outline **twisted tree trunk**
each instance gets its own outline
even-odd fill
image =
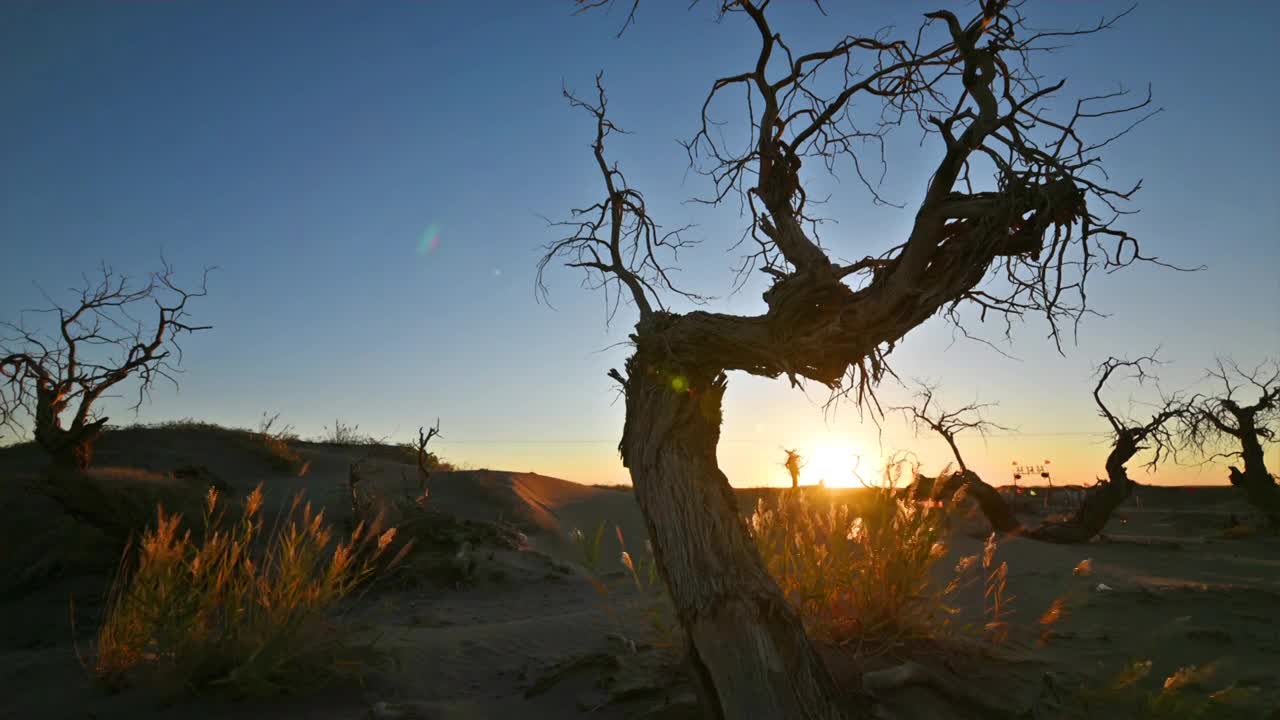
[[[973,498],[995,531],[1050,543],[1071,544],[1087,542],[1100,533],[1117,507],[1132,494],[1134,484],[1128,476],[1125,465],[1140,449],[1133,433],[1120,433],[1105,464],[1109,479],[1100,482],[1088,489],[1080,506],[1066,521],[1045,523],[1029,528],[1022,525],[998,491],[969,469],[958,472],[936,486],[942,488],[953,488],[957,485]]]
[[[96,441],[100,437],[107,418],[89,421],[78,413],[70,429],[63,428],[60,416],[67,406],[65,398],[54,388],[41,383],[37,390],[34,437],[37,442],[51,457],[56,466],[81,470],[85,470],[91,465]]]
[[[1230,481],[1232,485],[1244,490],[1248,502],[1264,514],[1271,527],[1280,529],[1280,487],[1265,466],[1264,453],[1254,418],[1240,413],[1236,416],[1240,424],[1240,431],[1237,437],[1241,443],[1241,454],[1245,467],[1243,472],[1233,465],[1230,469]]]
[[[716,459],[726,378],[718,368],[675,369],[650,363],[642,346],[628,364],[629,377],[625,379],[626,420],[620,449],[646,523],[658,565],[685,632],[691,662],[707,711],[716,719],[757,718],[784,720],[844,718],[831,677],[805,634],[799,618],[766,571],[739,512],[737,500]]]

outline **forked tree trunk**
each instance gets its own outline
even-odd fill
[[[35,416],[34,437],[37,442],[51,457],[56,466],[84,470],[92,464],[94,445],[101,434],[106,417],[89,423],[78,417],[70,429],[61,427],[61,416],[66,407],[66,401],[52,390],[42,387],[37,390],[37,403]]]
[[[51,457],[56,466],[80,470],[89,469],[93,459],[95,444],[101,432],[96,428],[92,431],[73,432],[58,428],[36,432],[36,440]]]
[[[969,470],[954,475],[968,494],[976,501],[995,531],[1050,543],[1071,544],[1087,542],[1100,533],[1117,507],[1132,494],[1134,484],[1128,476],[1125,464],[1140,450],[1135,439],[1122,434],[1118,436],[1106,463],[1108,480],[1097,484],[1087,490],[1079,508],[1063,522],[1048,522],[1029,528],[1022,525],[998,491]]]
[[[725,475],[718,469],[716,453],[726,379],[718,370],[680,374],[647,364],[634,356],[628,363],[629,377],[626,381],[626,420],[620,449],[646,523],[657,562],[686,635],[690,658],[708,714],[716,719],[767,718],[772,720],[833,719],[846,717],[837,703],[834,683],[806,635],[801,622],[763,566]]]

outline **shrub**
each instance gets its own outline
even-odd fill
[[[331,526],[299,496],[268,532],[263,532],[261,485],[245,499],[239,519],[228,519],[214,489],[208,492],[202,535],[197,539],[180,528],[181,516],[157,508],[155,524],[143,534],[132,569],[123,564],[110,593],[105,619],[98,633],[92,673],[111,689],[142,681],[170,690],[221,687],[237,695],[271,693],[347,674],[360,665],[351,661],[358,655],[332,617],[335,607],[367,579],[394,536],[394,528],[381,533],[371,526],[358,526],[346,540],[334,543]]]
[[[278,472],[304,474],[307,468],[307,464],[296,450],[291,445],[299,439],[290,424],[276,429],[275,424],[280,414],[269,416],[264,412],[257,431],[253,436],[257,441],[271,467]]]
[[[968,575],[970,563],[962,563],[952,581],[940,588],[931,580],[934,567],[946,553],[944,512],[935,505],[898,501],[891,487],[869,488],[856,517],[847,505],[813,501],[805,490],[782,493],[771,505],[761,498],[748,524],[764,563],[790,602],[797,608],[810,632],[823,640],[838,643],[867,642],[891,645],[911,640],[936,639],[956,612],[948,603]]]
[[[354,446],[371,444],[374,438],[360,433],[358,424],[353,425],[344,423],[341,419],[335,419],[333,426],[324,426],[325,433],[321,438],[321,442],[329,444],[344,446]]]

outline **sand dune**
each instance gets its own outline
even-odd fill
[[[626,488],[590,487],[534,473],[484,469],[434,473],[430,480],[430,506],[462,520],[508,523],[529,536],[529,549],[482,551],[475,579],[469,583],[380,588],[356,608],[351,620],[397,659],[395,665],[370,677],[365,687],[232,709],[206,700],[183,706],[182,717],[307,718],[353,720],[370,717],[466,719],[517,717],[538,720],[577,716],[602,702],[600,668],[585,667],[533,697],[525,697],[533,681],[559,664],[617,650],[616,636],[655,639],[635,616],[618,613],[610,603],[627,603],[627,584],[618,582],[608,603],[582,574],[570,568],[578,552],[568,539],[570,531],[606,524],[601,563],[620,580],[614,525],[634,552],[647,537],[633,494]],[[1220,533],[1233,513],[1248,513],[1230,489],[1142,488],[1143,507],[1124,506],[1100,541],[1084,546],[1052,546],[1017,538],[1002,541],[998,558],[1008,561],[1015,627],[1007,651],[1018,659],[962,669],[970,682],[998,681],[1004,697],[1031,704],[1050,675],[1062,682],[1100,681],[1137,659],[1151,659],[1156,674],[1195,664],[1214,667],[1216,688],[1233,682],[1280,704],[1280,682],[1273,671],[1280,644],[1273,617],[1280,602],[1280,548],[1273,539],[1224,540]],[[350,514],[346,483],[357,462],[361,487],[388,498],[417,492],[416,468],[400,450],[301,443],[294,446],[307,464],[302,475],[272,469],[247,433],[196,426],[108,433],[99,449],[98,483],[136,482],[174,488],[215,477],[235,497],[262,483],[271,504],[280,508],[299,490],[337,521]],[[64,562],[36,585],[0,600],[1,718],[108,718],[169,717],[173,713],[138,695],[108,697],[91,687],[70,643],[89,641],[111,565],[82,573]],[[43,458],[33,446],[0,449],[0,474],[8,478],[4,506],[29,513],[13,513],[0,541],[0,572],[19,575],[22,551],[56,552],[69,529],[55,504],[16,493],[23,483],[39,482]],[[661,693],[639,693],[641,700],[601,708],[583,717],[619,719],[656,704],[665,708],[651,718],[695,717],[688,686],[677,683]],[[976,718],[916,688],[889,705],[931,709],[930,718]],[[1037,620],[1055,599],[1069,598],[1071,609],[1047,634]],[[978,551],[982,541],[959,533],[949,548],[955,557]],[[739,490],[743,512],[776,489]],[[968,598],[960,612],[980,621],[981,598]],[[1093,575],[1079,578],[1071,571],[1084,558],[1092,558]],[[173,477],[173,469],[202,467],[200,479]],[[834,651],[830,665],[839,677],[845,651]],[[853,503],[858,490],[838,490],[831,497]],[[74,631],[67,596],[76,597]]]

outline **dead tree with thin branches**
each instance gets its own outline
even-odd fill
[[[1235,465],[1229,466],[1229,480],[1233,486],[1243,489],[1249,502],[1265,515],[1272,527],[1280,528],[1280,488],[1264,463],[1264,442],[1275,442],[1277,427],[1280,423],[1280,361],[1272,360],[1247,371],[1233,361],[1220,359],[1207,373],[1207,379],[1221,387],[1217,392],[1194,394],[1186,403],[1179,434],[1182,446],[1208,457],[1206,462],[1219,459],[1237,459],[1243,462],[1244,470]],[[1254,401],[1246,405],[1240,396],[1251,392]]]
[[[984,437],[989,431],[1009,429],[986,418],[985,413],[995,404],[974,402],[952,410],[942,408],[935,398],[936,387],[921,382],[913,404],[887,408],[891,412],[900,413],[911,423],[917,434],[925,430],[935,433],[947,443],[955,461],[957,470],[949,472],[945,470],[934,479],[915,473],[908,493],[913,500],[949,502],[961,488],[977,486],[978,490],[970,495],[977,501],[995,529],[1001,532],[1017,532],[1021,527],[1001,496],[970,468],[960,450],[957,437],[961,432],[972,432]],[[983,491],[984,486],[990,489],[990,493]]]
[[[1108,421],[1113,433],[1112,448],[1105,463],[1106,477],[1087,490],[1078,510],[1054,532],[1069,539],[1073,534],[1086,540],[1100,532],[1116,508],[1132,495],[1135,484],[1128,476],[1126,464],[1140,452],[1149,452],[1145,466],[1151,472],[1176,451],[1175,423],[1186,413],[1179,396],[1161,396],[1159,405],[1145,422],[1120,415],[1111,409],[1103,397],[1105,386],[1117,371],[1126,372],[1140,385],[1153,385],[1157,382],[1152,369],[1158,362],[1154,353],[1131,360],[1111,357],[1097,367],[1097,381],[1092,393],[1100,415]]]
[[[585,273],[587,286],[604,289],[610,318],[625,298],[638,314],[626,368],[610,372],[625,396],[626,416],[620,449],[649,531],[657,562],[681,622],[704,703],[716,717],[843,718],[837,691],[795,612],[762,565],[716,455],[728,371],[821,384],[838,397],[874,404],[874,388],[889,370],[889,356],[906,333],[940,312],[958,323],[966,308],[1008,321],[1029,312],[1045,315],[1055,341],[1087,312],[1085,283],[1092,271],[1117,269],[1150,258],[1116,222],[1138,186],[1113,188],[1101,168],[1101,150],[1151,114],[1149,92],[1131,102],[1123,91],[1078,100],[1057,116],[1045,104],[1066,82],[1046,84],[1029,68],[1035,56],[1070,38],[1108,30],[1114,21],[1066,32],[1032,30],[1011,0],[982,0],[968,22],[945,10],[926,14],[918,32],[901,38],[849,35],[827,48],[797,53],[771,25],[768,0],[723,0],[716,5],[721,16],[741,18],[758,33],[759,46],[745,71],[713,81],[694,137],[685,144],[692,168],[710,179],[713,191],[701,200],[714,206],[736,196],[749,217],[740,281],[757,268],[770,278],[761,315],[732,315],[701,310],[679,311],[667,303],[696,304],[702,299],[673,281],[675,254],[689,242],[681,230],[661,231],[642,195],[605,152],[621,131],[609,115],[601,77],[590,98],[565,91],[569,104],[592,118],[592,162],[602,184],[602,198],[574,211],[539,263],[537,287],[545,297],[544,270],[560,261]],[[887,133],[908,122],[939,152],[906,238],[854,262],[834,261],[823,248],[806,183],[811,169],[849,165],[865,180],[866,148],[877,154]],[[731,132],[716,114],[731,93],[744,99],[742,133]],[[1099,121],[1114,128],[1100,140],[1086,140],[1086,125]]]
[[[440,423],[438,417],[435,425],[429,429],[419,428],[418,435],[415,445],[419,488],[420,492],[418,502],[424,502],[428,495],[428,487],[431,471],[429,466],[431,457],[427,450],[427,446],[431,439],[440,435]]]
[[[85,277],[82,287],[70,291],[80,296],[73,306],[62,306],[50,299],[50,309],[24,312],[17,322],[0,323],[6,335],[0,338],[0,425],[20,433],[24,422],[31,421],[35,440],[59,465],[83,469],[92,463],[94,445],[109,418],[95,415],[94,405],[111,389],[131,377],[138,381],[136,400],[130,407],[136,413],[158,380],[170,381],[176,388],[182,358],[181,335],[211,328],[189,323],[188,301],[207,295],[207,278],[211,268],[205,268],[198,288],[190,291],[177,284],[172,266],[163,261],[161,269],[139,284],[103,264],[96,278]],[[57,316],[54,333],[31,328],[24,317],[29,314]],[[141,319],[143,311],[152,316],[150,323]]]
[[[982,417],[982,411],[991,405],[973,403],[952,411],[939,408],[934,400],[934,389],[926,385],[917,395],[917,404],[893,408],[908,416],[918,429],[927,429],[946,439],[960,470],[940,478],[935,483],[934,499],[947,499],[960,489],[973,499],[996,531],[1053,543],[1084,543],[1100,533],[1117,507],[1133,494],[1134,484],[1127,472],[1127,465],[1139,452],[1150,451],[1146,466],[1153,470],[1176,449],[1174,424],[1186,412],[1179,397],[1162,397],[1160,407],[1144,422],[1119,415],[1109,407],[1103,396],[1104,389],[1117,371],[1129,371],[1138,384],[1153,384],[1155,380],[1150,367],[1157,362],[1153,354],[1132,360],[1111,357],[1098,366],[1092,395],[1101,415],[1108,421],[1113,433],[1112,447],[1105,461],[1106,479],[1100,480],[1086,491],[1080,505],[1065,520],[1045,522],[1035,527],[1024,527],[999,492],[968,467],[960,451],[955,437],[962,431],[976,431],[983,434],[990,429],[1004,429]]]

